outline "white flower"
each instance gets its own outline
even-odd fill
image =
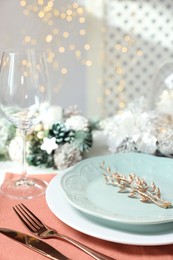
[[[12,161],[14,161],[21,162],[22,156],[22,143],[23,145],[22,137],[18,136],[17,136],[12,140],[11,141],[9,145],[9,155]]]
[[[149,133],[144,133],[138,140],[136,144],[136,146],[140,152],[152,154],[154,154],[157,148],[157,138]]]
[[[63,116],[63,112],[62,107],[58,106],[52,106],[48,108],[47,111],[44,115],[42,119],[43,124],[49,127],[50,129],[52,125],[56,122],[62,121]]]
[[[58,145],[56,143],[56,139],[55,137],[51,138],[49,138],[45,137],[43,140],[43,144],[41,145],[41,149],[44,150],[46,150],[48,154],[52,154],[50,153],[58,147]]]
[[[151,136],[151,128],[150,124],[151,120],[149,112],[146,112],[139,108],[139,111],[136,107],[134,110],[132,106],[131,109],[127,109],[122,113],[107,119],[102,122],[101,125],[104,131],[104,133],[108,138],[108,142],[109,150],[112,152],[116,152],[126,141],[128,146],[134,148],[138,148],[137,145],[138,144],[140,148],[144,149],[145,150],[144,146],[142,147],[141,143],[148,141],[149,136]],[[154,143],[155,139],[152,140],[153,144],[151,148],[152,152],[156,146]]]
[[[17,133],[16,137],[14,139],[13,138],[9,144],[8,151],[10,158],[12,161],[21,162],[22,160],[22,152],[23,140],[22,136]],[[30,146],[29,142],[26,142],[26,154],[29,153],[29,146]]]
[[[8,133],[7,129],[4,128],[3,130],[1,127],[0,132],[0,154],[5,154],[6,152],[6,145],[8,138]],[[7,131],[4,131],[5,130]]]
[[[67,129],[72,129],[76,131],[82,130],[83,131],[89,130],[88,129],[88,120],[84,117],[81,115],[76,115],[72,116],[66,120],[65,125]]]
[[[108,136],[109,140],[110,150],[113,152],[115,152],[117,148],[123,141],[124,140],[129,137],[132,137],[137,140],[141,134],[146,128],[146,125],[148,121],[147,114],[143,113],[139,115],[138,114],[134,114],[130,111],[126,111],[122,114],[114,116],[111,120],[107,121],[107,123],[104,127],[104,133]]]
[[[7,156],[8,152],[8,148],[7,145],[9,141],[13,136],[13,131],[11,127],[11,125],[5,118],[1,118],[0,121],[0,155]]]

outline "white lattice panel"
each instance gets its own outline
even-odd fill
[[[103,38],[104,36],[104,51],[103,74],[103,103],[105,114],[105,116],[111,115],[123,109],[131,101],[142,95],[146,96],[150,100],[153,87],[153,77],[155,74],[157,67],[164,59],[168,59],[173,57],[173,0],[133,0],[129,1],[117,0],[106,0],[104,3],[104,14],[105,28]]]

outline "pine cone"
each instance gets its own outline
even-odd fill
[[[56,150],[54,154],[54,163],[56,168],[59,169],[66,169],[66,168],[71,166],[78,162],[82,159],[81,152],[80,154],[79,148],[78,150],[74,144],[72,144],[66,143],[66,144],[59,146]]]
[[[53,124],[52,128],[49,132],[48,136],[51,137],[55,137],[56,139],[56,143],[59,144],[63,144],[67,142],[69,143],[73,142],[74,138],[74,136],[75,132],[72,130],[68,130],[67,132],[65,125],[61,123],[56,123],[58,124]]]

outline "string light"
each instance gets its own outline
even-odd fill
[[[71,30],[71,26],[67,25],[67,27],[63,26],[66,30],[62,31],[62,27],[60,26],[59,19],[65,22],[70,23],[75,22],[75,24],[78,23],[80,28],[78,33],[78,37],[83,37],[86,35],[85,24],[86,20],[85,19],[85,8],[79,5],[79,3],[75,2],[59,7],[56,5],[54,0],[33,0],[32,2],[29,0],[21,0],[20,3],[21,8],[23,8],[23,14],[28,17],[32,13],[36,14],[38,19],[42,22],[48,26],[48,31],[47,35],[43,39],[46,45],[48,43],[47,52],[47,56],[48,54],[47,60],[52,66],[55,71],[60,70],[60,74],[61,73],[65,75],[69,71],[61,68],[56,61],[56,55],[52,56],[51,57],[50,52],[57,47],[58,52],[56,53],[65,54],[67,51],[74,52],[74,57],[84,65],[88,67],[92,65],[92,60],[85,60],[84,55],[85,57],[85,51],[91,50],[91,46],[87,43],[83,42],[83,47],[79,50],[78,43],[74,44],[69,40],[74,38],[70,37]],[[39,41],[30,35],[26,35],[24,38],[24,44],[33,45],[37,45]],[[68,47],[67,44],[63,39],[68,39]],[[54,46],[50,47],[52,42]]]
[[[22,7],[26,6],[26,1],[21,1],[20,4]]]

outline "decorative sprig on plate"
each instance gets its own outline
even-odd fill
[[[120,174],[117,172],[111,172],[111,171],[110,167],[105,167],[105,162],[103,162],[101,166],[101,167],[104,171],[103,175],[104,175],[107,184],[114,186],[118,186],[120,188],[119,192],[128,192],[129,194],[128,196],[132,198],[137,197],[139,198],[141,202],[150,203],[154,203],[158,206],[164,208],[168,208],[173,207],[171,203],[162,199],[160,190],[153,181],[149,187],[145,180],[140,178],[133,173],[127,176]]]

